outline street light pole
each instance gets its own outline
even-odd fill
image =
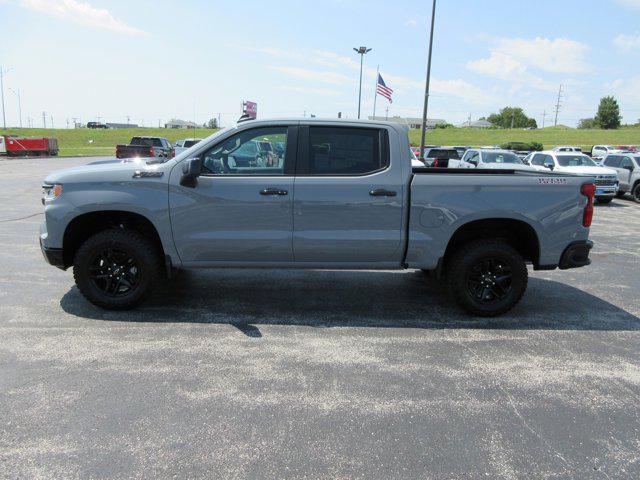
[[[360,68],[359,87],[358,113],[358,119],[360,119],[361,111],[361,101],[362,85],[363,63],[364,54],[369,52],[373,49],[362,46],[358,48],[353,48],[353,50],[361,56]]]
[[[425,94],[421,135],[420,154],[420,158],[424,160],[425,141],[427,117],[430,83],[431,64],[434,30],[436,4],[436,0],[433,0],[432,11],[430,34],[427,70],[426,79]]]
[[[21,104],[21,100],[20,91],[18,88],[17,92],[11,88],[9,88],[16,96],[18,101],[19,113],[19,124],[21,129],[23,127],[22,123]]]

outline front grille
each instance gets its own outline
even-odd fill
[[[615,185],[615,181],[613,180],[609,180],[605,179],[603,180],[595,180],[595,185],[598,186],[613,186]]]

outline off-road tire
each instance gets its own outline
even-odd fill
[[[454,252],[447,263],[446,272],[447,284],[450,295],[459,306],[473,315],[484,317],[491,317],[500,315],[512,309],[521,299],[527,287],[528,279],[528,273],[526,265],[520,253],[503,240],[493,239],[478,239],[463,245]],[[504,298],[500,299],[496,298],[492,301],[480,301],[471,293],[469,285],[469,277],[472,273],[472,269],[480,262],[487,259],[495,259],[509,269],[511,274],[509,289],[500,289],[506,292]]]
[[[76,252],[73,264],[73,273],[75,282],[82,295],[93,304],[102,308],[112,310],[125,310],[133,308],[145,300],[154,289],[159,279],[163,278],[163,270],[160,252],[155,244],[145,236],[133,230],[117,229],[110,229],[97,233],[85,241]],[[112,249],[129,254],[134,260],[137,274],[135,287],[124,294],[109,295],[97,286],[91,275],[92,267],[95,268],[95,260],[105,249]]]

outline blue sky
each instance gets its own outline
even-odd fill
[[[374,50],[365,57],[363,115],[371,115],[376,64],[394,93],[393,105],[378,97],[378,115],[388,106],[390,115],[420,116],[422,108],[430,1],[394,0],[241,1],[63,0],[0,0],[0,64],[11,69],[5,76],[5,100],[8,124],[18,124],[17,98],[8,88],[21,91],[23,118],[32,117],[35,126],[42,126],[42,112],[53,115],[57,128],[76,117],[85,122],[99,117],[104,121],[127,121],[155,125],[172,117],[205,121],[221,112],[224,125],[238,118],[242,99],[258,101],[260,117],[316,115],[334,117],[340,111],[347,117],[356,117],[359,60],[352,48],[364,45]],[[560,83],[565,90],[558,122],[573,126],[582,118],[593,116],[600,96],[612,94],[619,98],[625,123],[640,119],[640,0],[440,0],[437,8],[432,75],[432,93],[429,116],[457,123],[489,114],[506,105],[518,105],[541,123],[544,110],[549,124]]]

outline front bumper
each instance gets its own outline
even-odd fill
[[[577,268],[589,265],[591,261],[589,258],[589,253],[593,246],[593,242],[588,240],[584,240],[571,243],[564,251],[560,259],[559,268],[563,270],[566,269]]]
[[[65,270],[63,251],[62,249],[54,248],[48,248],[44,246],[40,238],[40,247],[46,261],[51,265],[61,269]]]

